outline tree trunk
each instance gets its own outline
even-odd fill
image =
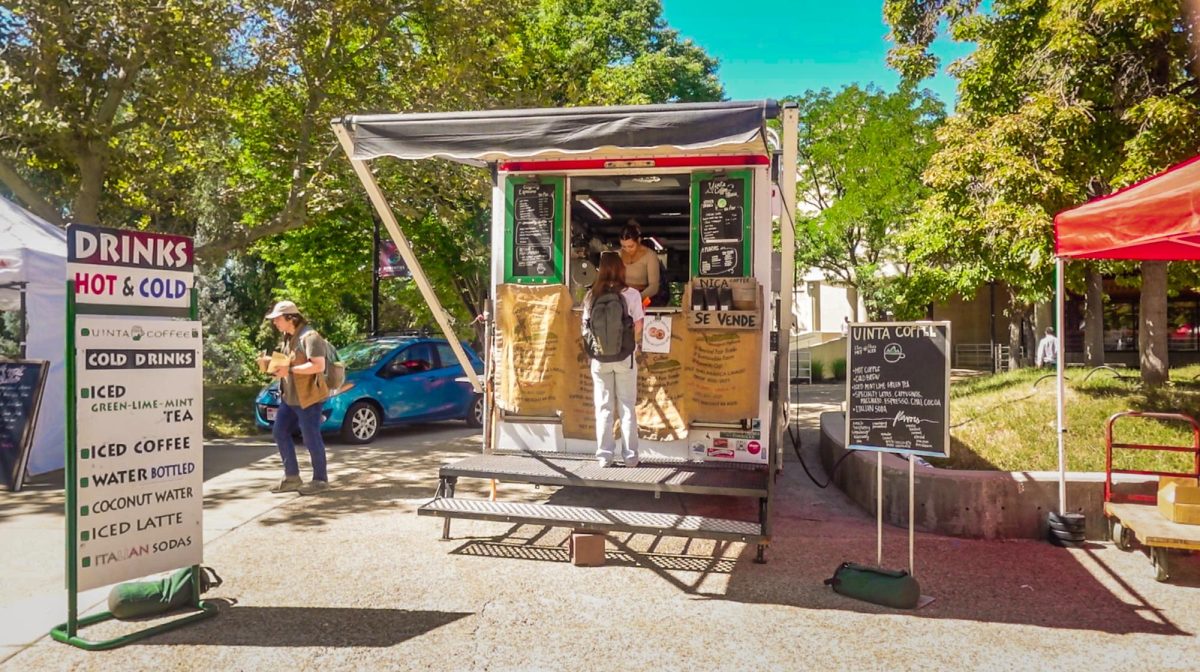
[[[99,152],[93,151],[92,143],[87,143],[79,148],[79,154],[75,157],[80,174],[79,187],[72,204],[71,221],[85,224],[98,225],[102,224],[99,220],[99,209],[105,171],[105,159]]]
[[[1009,349],[1008,368],[1010,371],[1022,367],[1020,354],[1022,338],[1022,326],[1024,315],[1024,310],[1014,304],[1010,303],[1009,317],[1010,316],[1008,333],[1009,337]]]
[[[1105,361],[1103,341],[1104,326],[1103,321],[1103,290],[1102,275],[1094,264],[1088,263],[1086,269],[1086,277],[1087,289],[1084,322],[1084,357],[1085,365],[1089,367],[1096,367],[1104,365]]]
[[[1021,343],[1025,346],[1021,358],[1022,366],[1028,367],[1035,366],[1036,346],[1039,340],[1035,330],[1035,326],[1036,316],[1033,307],[1026,307],[1022,312],[1025,318],[1020,322],[1022,337]]]
[[[1033,332],[1033,344],[1039,342],[1045,333],[1047,328],[1055,328],[1054,311],[1054,303],[1052,299],[1050,302],[1035,304],[1033,310],[1032,328]],[[1034,365],[1038,364],[1034,361]]]
[[[859,300],[859,291],[857,287],[852,285],[848,285],[846,294],[849,305],[850,311],[851,322],[856,322],[860,321],[858,312]]]
[[[1141,263],[1142,284],[1140,297],[1139,318],[1139,345],[1141,378],[1146,386],[1153,387],[1162,386],[1168,379],[1169,360],[1167,351],[1168,337],[1167,312],[1167,262],[1158,261],[1152,262],[1147,261]]]

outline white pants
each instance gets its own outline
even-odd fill
[[[621,430],[624,446],[624,462],[629,463],[638,461],[638,430],[635,407],[637,395],[637,367],[635,358],[631,357],[618,362],[604,363],[592,359],[590,368],[593,384],[597,439],[597,458],[609,461],[613,460],[616,444],[613,434],[614,412],[620,410]]]

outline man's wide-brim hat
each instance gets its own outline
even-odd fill
[[[299,310],[293,301],[280,301],[274,305],[273,309],[265,317],[266,320],[271,320],[283,315],[301,315]]]

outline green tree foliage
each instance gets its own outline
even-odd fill
[[[443,4],[404,33],[415,41],[402,74],[399,65],[380,66],[362,62],[347,70],[347,77],[368,77],[382,69],[398,71],[379,85],[364,80],[343,86],[345,97],[322,96],[322,110],[314,114],[297,103],[308,85],[306,79],[281,86],[270,80],[253,88],[247,103],[245,135],[255,142],[243,145],[236,159],[239,203],[254,206],[240,220],[223,222],[227,235],[215,229],[206,246],[210,252],[241,247],[246,239],[265,241],[251,248],[276,267],[290,297],[312,303],[315,319],[354,314],[362,331],[369,311],[371,219],[365,197],[328,132],[321,136],[333,153],[321,155],[323,163],[302,164],[288,142],[280,143],[280,118],[286,128],[299,128],[313,118],[314,137],[328,119],[352,111],[428,111],[504,107],[634,103],[719,99],[722,95],[712,58],[665,26],[658,0],[534,1],[511,4],[506,14],[486,13],[471,26],[460,18],[482,2],[458,0],[463,6],[455,13]],[[490,188],[485,171],[438,161],[406,162],[383,159],[371,164],[418,257],[464,337],[471,318],[482,311],[488,275],[490,211]],[[403,280],[386,280],[382,289],[381,325],[387,329],[432,325],[431,315],[415,287]],[[303,49],[289,46],[287,64],[303,59]],[[315,267],[326,288],[317,291],[312,278]],[[379,50],[365,50],[360,58],[378,58]],[[298,77],[293,66],[283,79],[290,81]],[[286,179],[299,174],[311,176],[303,181]],[[333,17],[318,20],[334,27]],[[291,171],[277,170],[282,161]]]
[[[978,0],[942,0],[927,3],[885,0],[885,11],[896,44],[891,61],[912,81],[928,75],[936,62],[927,52],[939,21],[947,19],[952,37],[977,43],[976,52],[951,68],[959,80],[959,106],[938,135],[942,145],[925,176],[934,193],[927,201],[914,240],[920,243],[917,259],[936,267],[960,289],[993,277],[1007,282],[1018,302],[1045,301],[1052,293],[1052,217],[1057,211],[1145,178],[1195,153],[1200,145],[1200,83],[1191,76],[1192,59],[1188,47],[1194,26],[1180,16],[1179,2],[1163,0],[1084,0],[1076,3],[1047,0],[995,0],[988,11],[980,11]],[[1150,300],[1165,301],[1165,294]]]
[[[221,328],[238,332],[217,345],[235,359],[243,349],[267,346],[273,337],[260,318],[272,300],[286,296],[297,301],[330,338],[346,341],[365,330],[370,310],[372,210],[328,123],[345,114],[706,100],[722,98],[714,60],[666,26],[658,0],[513,0],[247,0],[235,4],[200,0],[101,0],[87,3],[17,0],[0,9],[0,187],[54,222],[89,221],[195,235],[201,257],[206,315],[237,318]],[[381,160],[371,166],[442,300],[463,329],[482,308],[489,262],[490,188],[487,172],[454,164]],[[430,314],[410,281],[390,280],[383,285],[385,328],[431,325]],[[237,378],[232,364],[220,376]]]
[[[944,117],[944,106],[929,93],[903,88],[893,93],[850,85],[835,94],[826,89],[799,97],[800,119],[797,182],[797,265],[802,268],[819,268],[829,278],[858,291],[872,316],[881,316],[889,310],[899,317],[910,317],[920,313],[920,306],[904,301],[912,277],[901,235],[927,191],[920,177],[936,147],[933,133]]]
[[[222,110],[220,69],[238,13],[223,0],[98,0],[77,3],[54,0],[14,0],[0,9],[0,184],[45,219],[55,223],[117,221],[123,224],[172,228],[191,214],[182,209],[189,174],[200,159],[198,137],[214,120],[214,111]]]
[[[683,40],[663,20],[660,0],[539,0],[518,33],[521,48],[514,52],[513,70],[524,75],[517,81],[522,100],[540,106],[640,104],[721,100],[724,91],[716,76],[717,62],[689,40]]]

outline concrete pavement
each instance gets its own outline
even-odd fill
[[[205,564],[218,569],[226,584],[206,596],[223,605],[218,617],[114,651],[89,653],[49,640],[45,631],[64,619],[62,490],[49,488],[1,496],[0,669],[263,669],[278,663],[288,669],[552,670],[565,669],[960,669],[1197,669],[1200,565],[1195,557],[1180,559],[1172,584],[1156,583],[1144,554],[1119,552],[1108,544],[1064,550],[1037,541],[981,541],[917,534],[916,573],[933,604],[914,612],[891,610],[838,596],[820,583],[843,561],[874,562],[875,522],[835,488],[818,489],[788,452],[774,518],[776,530],[766,566],[753,564],[754,549],[737,544],[611,534],[606,567],[581,569],[569,564],[563,529],[455,520],[450,541],[440,541],[441,520],[416,517],[414,509],[433,494],[439,464],[479,452],[478,437],[460,425],[448,423],[396,430],[368,448],[330,444],[330,465],[337,488],[322,497],[276,496],[265,491],[279,474],[278,459],[268,438],[206,445]],[[503,484],[501,498],[650,508],[674,504],[676,500]],[[800,417],[807,465],[823,481],[816,454],[817,414],[840,404],[842,386],[805,387]],[[907,531],[889,527],[884,531],[885,565],[907,565]],[[713,498],[683,500],[689,513],[731,516],[745,503]],[[86,631],[94,639],[129,630],[129,624],[108,623]],[[458,493],[483,495],[487,483],[463,480]],[[81,606],[100,604],[106,589],[81,597]]]

